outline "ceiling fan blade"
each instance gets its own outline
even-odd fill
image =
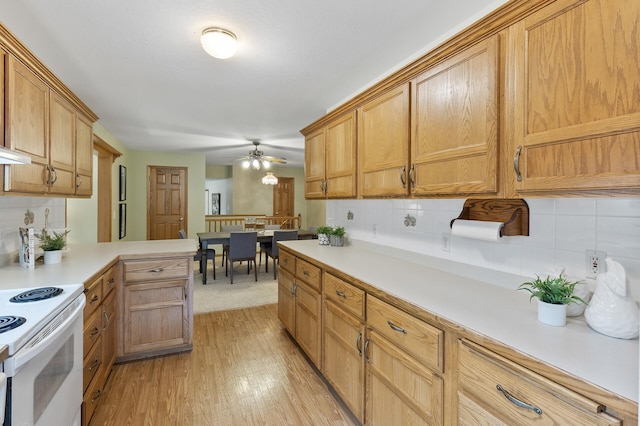
[[[262,160],[268,161],[274,163],[279,163],[286,164],[286,158],[281,158],[269,156],[262,156]]]

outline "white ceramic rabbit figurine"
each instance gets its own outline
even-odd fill
[[[610,258],[606,258],[607,272],[597,275],[595,291],[584,314],[587,322],[591,328],[600,333],[613,337],[625,339],[637,338],[639,334],[639,310],[634,300],[628,296],[628,289],[625,270],[621,264]]]

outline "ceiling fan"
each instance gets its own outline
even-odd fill
[[[271,167],[271,163],[275,163],[286,164],[286,158],[282,158],[269,156],[264,155],[263,151],[259,150],[258,147],[261,141],[255,140],[252,142],[255,147],[248,155],[239,159],[241,161],[244,168],[248,168],[251,167],[256,170],[260,170],[262,168],[268,169]]]

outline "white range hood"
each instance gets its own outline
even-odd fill
[[[31,164],[31,158],[27,155],[8,149],[4,147],[0,146],[0,164]]]

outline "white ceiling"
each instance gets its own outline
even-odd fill
[[[260,139],[265,155],[286,157],[290,165],[302,167],[304,140],[299,131],[339,104],[502,4],[506,0],[254,0],[0,0],[0,21],[24,43],[101,118],[98,122],[130,149],[165,151],[201,152],[210,164],[228,164],[251,151],[251,139]],[[220,26],[235,32],[239,41],[239,50],[232,59],[222,60],[209,57],[200,46],[199,35],[208,26]]]

